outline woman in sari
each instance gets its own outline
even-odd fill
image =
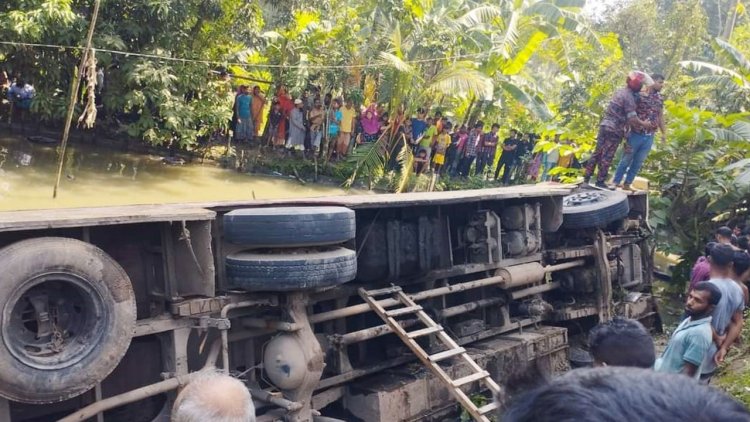
[[[274,146],[284,146],[287,138],[288,120],[291,112],[294,107],[293,101],[290,95],[289,95],[285,86],[281,85],[277,91],[276,96],[282,112],[283,116],[278,126],[274,140]]]
[[[367,143],[377,141],[380,130],[380,121],[374,104],[371,104],[362,115],[361,113],[360,121],[362,129],[363,142]]]

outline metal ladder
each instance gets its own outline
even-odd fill
[[[373,311],[379,315],[390,328],[412,351],[420,360],[426,366],[445,384],[450,392],[467,412],[478,422],[491,422],[486,415],[496,410],[498,406],[494,400],[485,406],[477,407],[466,394],[459,388],[474,382],[481,382],[497,397],[501,391],[499,385],[491,378],[489,373],[480,367],[469,355],[464,348],[459,346],[453,338],[445,332],[443,327],[435,322],[419,305],[398,286],[368,291],[363,288],[358,289],[360,295],[369,305]],[[472,370],[471,374],[458,379],[452,379],[437,363],[455,356],[462,358]],[[435,334],[442,344],[448,348],[444,351],[430,355],[417,343],[416,339],[431,334]],[[395,318],[414,314],[426,328],[419,329],[407,332]],[[400,306],[385,310],[385,306],[392,306],[392,302],[383,306],[375,297],[393,296]]]

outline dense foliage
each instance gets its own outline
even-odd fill
[[[300,0],[274,1],[214,0],[103,0],[94,40],[97,62],[107,70],[98,127],[156,144],[191,148],[214,132],[225,128],[231,114],[232,84],[257,83],[268,93],[278,84],[286,84],[295,95],[311,85],[366,102],[375,101],[410,115],[418,106],[442,111],[455,122],[496,121],[503,125],[501,135],[512,126],[544,135],[537,150],[552,149],[552,134],[573,141],[562,148],[584,161],[591,151],[602,110],[628,70],[635,68],[667,75],[669,135],[667,145],[659,145],[644,169],[654,185],[653,224],[659,228],[661,246],[691,258],[716,222],[747,213],[750,143],[747,112],[750,105],[750,22],[740,0],[623,0],[592,3],[597,13],[585,13],[584,0]],[[81,46],[94,0],[4,0],[0,6],[0,66],[33,82],[39,94],[33,108],[41,120],[59,126],[65,112],[66,98],[82,50],[54,46]],[[350,179],[387,180],[397,191],[409,184],[409,173],[388,173],[386,163],[397,158],[408,163],[410,156],[389,157],[399,139],[385,137],[369,148],[359,148],[350,167]],[[442,187],[482,186],[483,180],[471,180],[466,184],[443,181]],[[216,74],[226,68],[237,78],[229,83]],[[574,179],[575,170],[560,174]]]

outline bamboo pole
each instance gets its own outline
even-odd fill
[[[59,162],[56,180],[53,190],[53,199],[57,197],[57,193],[60,182],[64,164],[65,154],[75,107],[77,95],[84,69],[91,51],[92,40],[97,19],[101,0],[95,0],[92,16],[87,35],[86,46],[78,68],[78,74],[74,78],[68,106],[66,120],[59,152]]]

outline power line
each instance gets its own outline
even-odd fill
[[[249,67],[271,69],[297,69],[301,68],[312,69],[357,69],[383,66],[387,64],[386,62],[380,62],[373,64],[329,65],[303,65],[299,64],[293,65],[256,64],[237,62],[218,61],[180,58],[144,53],[139,53],[108,49],[96,48],[97,52],[107,53],[117,55],[139,57],[167,61],[186,63],[198,63],[208,65],[220,65]],[[57,49],[60,50],[84,50],[86,47],[35,43],[31,43],[7,41],[0,41],[0,45],[6,45],[28,47]],[[467,58],[478,58],[484,56],[489,56],[490,52],[483,52],[438,58],[403,61],[408,65],[443,61],[448,60]]]

